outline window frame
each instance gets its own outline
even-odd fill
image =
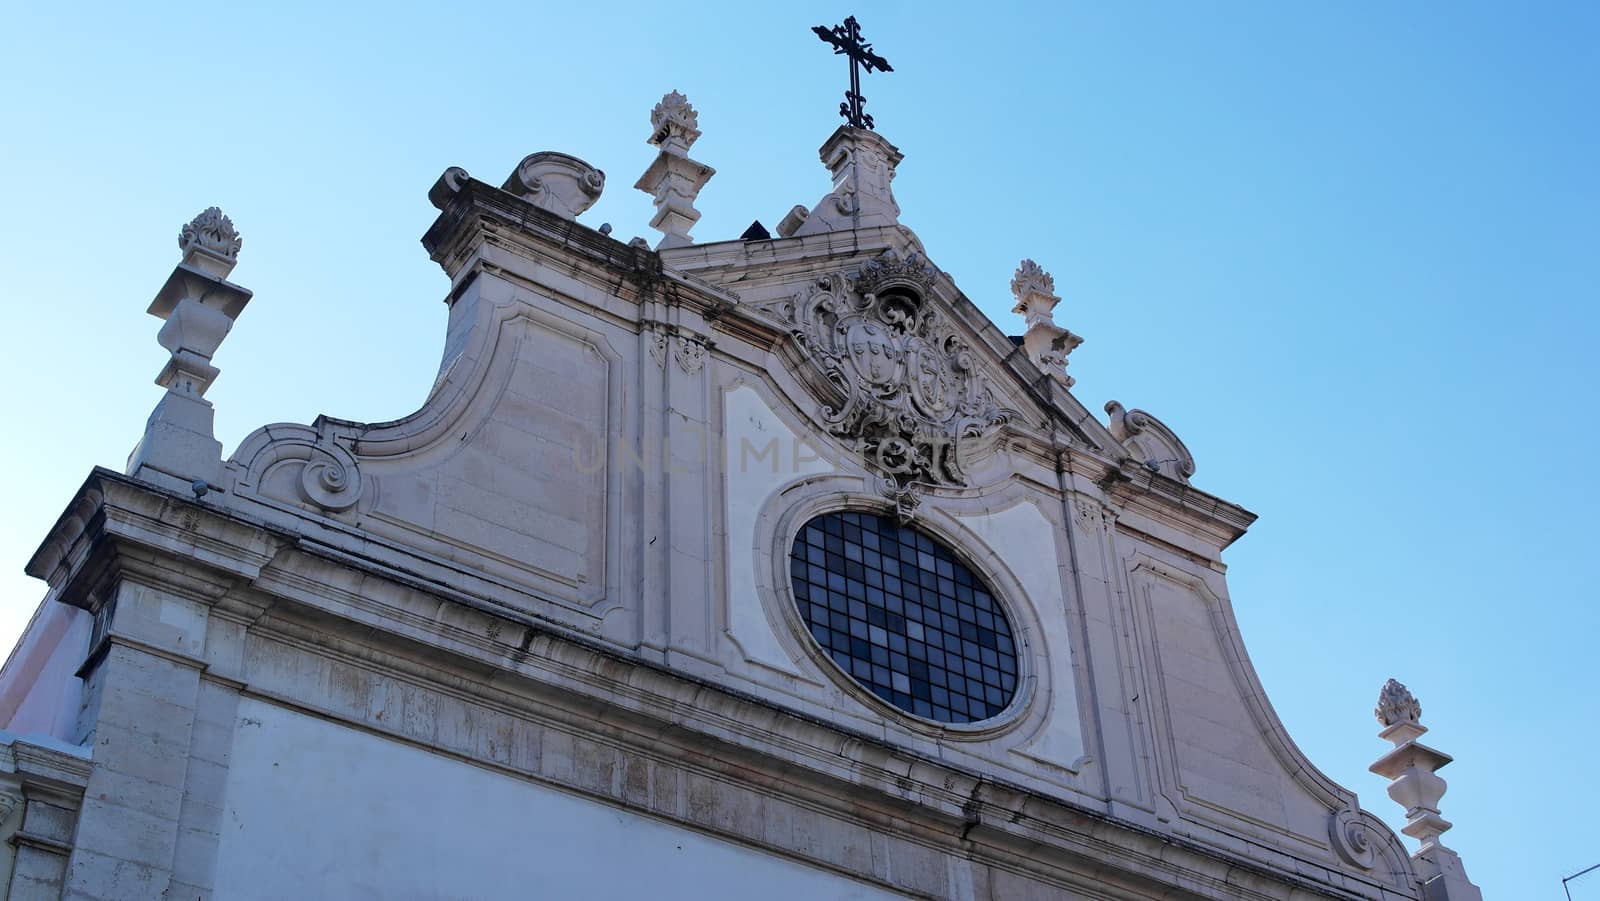
[[[900,522],[875,510],[857,508],[822,512],[807,519],[797,531],[790,550],[791,588],[807,632],[834,665],[870,693],[904,713],[952,727],[987,723],[1005,713],[1020,688],[1020,659],[1011,621],[993,586],[966,561],[964,552],[913,522]]]
[[[910,523],[945,546],[991,588],[991,597],[1009,621],[1017,659],[1017,687],[1001,712],[988,719],[964,723],[946,723],[905,710],[881,698],[841,668],[813,637],[799,610],[790,570],[790,553],[795,538],[812,519],[832,512],[861,512],[893,518],[897,511],[881,497],[844,490],[825,490],[825,480],[812,480],[800,497],[790,495],[766,533],[760,544],[769,550],[763,579],[769,616],[782,621],[791,651],[811,662],[816,672],[871,712],[912,730],[944,740],[963,741],[986,740],[1036,721],[1035,698],[1048,694],[1048,687],[1041,684],[1049,672],[1039,643],[1040,625],[1017,578],[1001,563],[997,551],[960,523],[960,518],[935,510],[920,510]]]

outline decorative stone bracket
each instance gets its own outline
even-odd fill
[[[1172,430],[1151,414],[1137,409],[1127,410],[1120,402],[1113,400],[1106,403],[1104,409],[1109,415],[1109,430],[1131,455],[1149,470],[1186,483],[1195,471],[1194,458]]]
[[[593,205],[601,196],[605,183],[604,172],[573,156],[551,151],[532,153],[524,158],[502,187],[538,207],[568,219],[575,219]]]
[[[353,511],[364,495],[364,482],[359,461],[347,447],[349,439],[320,419],[317,427],[294,424],[274,424],[251,434],[235,453],[234,460],[241,468],[235,488],[240,494],[252,494],[292,504],[304,505],[331,514]]]
[[[683,372],[693,376],[702,369],[708,351],[706,339],[701,336],[680,332],[665,326],[657,324],[647,328],[648,348],[651,356],[658,366],[665,366],[669,353]]]

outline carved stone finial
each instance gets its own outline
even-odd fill
[[[1382,689],[1374,712],[1379,724],[1387,727],[1402,722],[1419,723],[1421,712],[1420,704],[1407,688],[1395,679],[1389,678]]]
[[[714,169],[688,157],[687,152],[701,133],[698,127],[698,115],[684,95],[674,90],[665,95],[651,112],[652,134],[648,142],[660,148],[656,158],[635,184],[635,188],[653,196],[656,211],[649,225],[664,234],[657,246],[657,250],[692,245],[690,231],[702,214],[693,206],[698,194],[715,173]]]
[[[182,227],[177,241],[185,263],[220,277],[226,277],[235,265],[242,246],[242,239],[230,218],[216,206],[207,208]]]
[[[217,208],[211,206],[180,230],[179,243],[184,255],[147,309],[150,314],[165,321],[156,338],[171,355],[155,381],[168,390],[149,418],[144,435],[130,457],[127,471],[136,477],[187,489],[221,480],[221,446],[213,434],[213,409],[203,396],[220,372],[210,361],[252,295],[249,291],[226,280],[236,263],[242,241],[231,220]]]
[[[188,250],[190,246],[196,244],[216,254],[235,260],[242,246],[242,240],[231,219],[217,207],[212,206],[203,211],[181,229],[178,243],[181,250]]]
[[[502,186],[504,190],[518,195],[538,207],[567,219],[575,219],[594,204],[600,198],[605,182],[604,172],[571,155],[550,151],[532,153],[524,158]]]
[[[147,310],[166,322],[158,334],[158,342],[173,355],[156,382],[178,393],[201,397],[219,373],[209,362],[252,293],[224,280],[234,267],[242,241],[231,220],[216,207],[209,207],[181,229],[178,242],[185,255]]]
[[[1066,373],[1067,359],[1071,352],[1083,342],[1083,338],[1055,324],[1052,312],[1061,299],[1054,294],[1054,279],[1032,259],[1023,259],[1015,272],[1010,286],[1016,302],[1012,312],[1023,315],[1026,327],[1023,337],[1023,347],[1029,359],[1070,388],[1076,381]]]
[[[1435,772],[1452,762],[1452,756],[1420,743],[1417,739],[1429,730],[1420,724],[1421,708],[1415,697],[1397,680],[1389,679],[1382,688],[1375,714],[1383,728],[1379,735],[1395,746],[1369,768],[1372,772],[1391,780],[1386,793],[1405,809],[1406,823],[1401,832],[1419,841],[1420,847],[1413,857],[1419,874],[1430,887],[1429,897],[1454,901],[1481,901],[1481,892],[1467,878],[1459,856],[1440,842],[1441,835],[1454,825],[1443,818],[1438,804],[1448,786]]]
[[[1038,317],[1052,322],[1053,309],[1060,299],[1055,294],[1054,278],[1031,259],[1023,259],[1014,275],[1010,287],[1016,301],[1013,312],[1029,316],[1030,325],[1033,318]]]
[[[652,133],[648,143],[674,155],[684,156],[702,133],[698,128],[698,114],[690,104],[686,96],[674,89],[664,96],[651,112]]]

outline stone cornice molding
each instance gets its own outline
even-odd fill
[[[660,258],[651,250],[623,243],[571,219],[544,210],[529,201],[460,172],[453,179],[448,171],[435,188],[436,203],[442,203],[441,212],[422,238],[423,247],[453,281],[452,300],[461,293],[463,280],[474,275],[469,265],[485,243],[500,245],[533,258],[559,264],[563,271],[576,271],[589,275],[597,287],[631,293],[649,289],[661,276]]]
[[[1141,513],[1154,519],[1210,537],[1219,552],[1242,536],[1258,517],[1244,508],[1127,459],[1119,467],[1108,468],[1097,484],[1107,501],[1115,507]]]
[[[197,600],[213,602],[239,581],[254,578],[282,545],[258,523],[249,523],[242,515],[97,467],[29,562],[25,572],[50,583],[58,601],[94,610],[106,580],[125,577],[163,585]],[[182,566],[171,566],[173,560],[182,560]]]
[[[88,748],[82,748],[80,753],[36,743],[26,737],[0,732],[0,786],[9,793],[19,793],[24,798],[38,798],[68,807],[76,807],[82,797],[92,769]]]
[[[16,773],[38,783],[68,790],[84,788],[92,767],[87,750],[81,755],[34,743],[23,737],[15,737],[6,745],[5,771]]]

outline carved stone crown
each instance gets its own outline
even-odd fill
[[[882,292],[895,287],[911,290],[920,299],[930,291],[938,270],[920,254],[915,252],[903,257],[891,249],[878,258],[863,265],[853,281],[854,289],[863,295]]]
[[[1420,720],[1421,712],[1420,703],[1404,685],[1391,677],[1381,689],[1377,706],[1374,712],[1379,723],[1386,727],[1402,722],[1416,723]]]
[[[686,152],[702,133],[698,128],[698,115],[684,94],[674,90],[664,96],[651,112],[650,119],[653,131],[648,143],[665,149]],[[675,146],[668,147],[669,143]]]
[[[853,280],[834,274],[817,279],[790,300],[767,307],[790,327],[792,341],[820,378],[811,381],[824,403],[819,413],[827,430],[861,453],[868,465],[885,475],[885,493],[896,500],[904,514],[915,504],[911,486],[961,487],[968,484],[962,461],[1017,414],[999,406],[977,368],[971,348],[937,310],[924,300],[937,270],[918,254],[903,258],[891,251],[861,267]]]
[[[197,248],[228,260],[236,260],[242,246],[242,239],[231,220],[217,206],[207,208],[182,228],[178,240],[179,249],[186,253],[192,248]]]

